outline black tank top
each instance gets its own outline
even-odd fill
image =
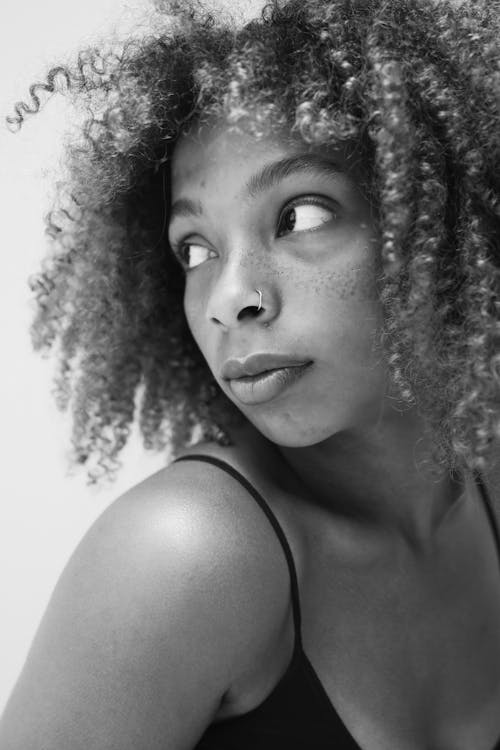
[[[285,672],[272,691],[258,706],[247,713],[215,722],[207,728],[201,739],[193,750],[363,750],[352,737],[330,700],[320,680],[302,647],[301,634],[301,617],[297,576],[291,549],[281,526],[267,502],[242,474],[225,462],[214,457],[200,454],[181,456],[175,461],[188,460],[205,461],[221,468],[238,481],[254,498],[269,520],[283,549],[290,574],[292,607],[295,635],[295,640],[292,658]],[[494,536],[500,560],[500,532],[486,488],[478,474],[477,481]],[[491,750],[500,750],[500,739]]]

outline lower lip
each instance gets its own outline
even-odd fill
[[[300,379],[303,374],[307,371],[312,363],[309,362],[302,365],[286,367],[266,372],[259,375],[239,378],[235,379],[229,381],[230,387],[234,395],[244,404],[257,404],[266,402],[280,395],[284,390]]]

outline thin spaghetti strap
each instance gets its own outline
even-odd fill
[[[270,522],[283,549],[288,567],[291,585],[291,594],[295,636],[295,640],[294,653],[301,645],[301,618],[299,598],[298,580],[294,561],[290,546],[280,523],[268,504],[260,494],[240,472],[226,462],[214,457],[202,454],[192,454],[177,458],[172,463],[187,460],[195,460],[210,463],[220,468],[228,473],[235,479],[251,494],[265,514]]]
[[[486,487],[485,483],[480,474],[476,471],[475,478],[480,490],[480,492],[492,529],[496,544],[497,551],[500,563],[500,530],[494,509]]]

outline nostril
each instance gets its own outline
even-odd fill
[[[256,306],[247,306],[240,311],[238,315],[238,321],[246,317],[258,317],[263,310],[264,309],[258,310]]]

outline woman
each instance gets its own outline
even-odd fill
[[[136,394],[140,423],[147,447],[172,446],[177,459],[120,498],[102,515],[78,547],[59,582],[4,716],[1,750],[300,748],[347,750],[493,750],[500,747],[500,538],[494,506],[500,485],[494,471],[500,431],[499,281],[500,277],[499,5],[482,0],[456,8],[447,2],[392,0],[291,1],[266,7],[261,18],[238,30],[179,8],[166,8],[165,29],[117,54],[87,50],[73,69],[54,69],[41,89],[53,91],[61,79],[90,112],[81,142],[70,147],[68,184],[48,224],[55,251],[34,284],[39,306],[33,329],[36,347],[59,346],[59,403],[73,405],[75,460],[86,465],[91,481],[117,468],[116,457],[127,440]],[[32,105],[18,104],[14,124],[40,107],[35,86]]]

